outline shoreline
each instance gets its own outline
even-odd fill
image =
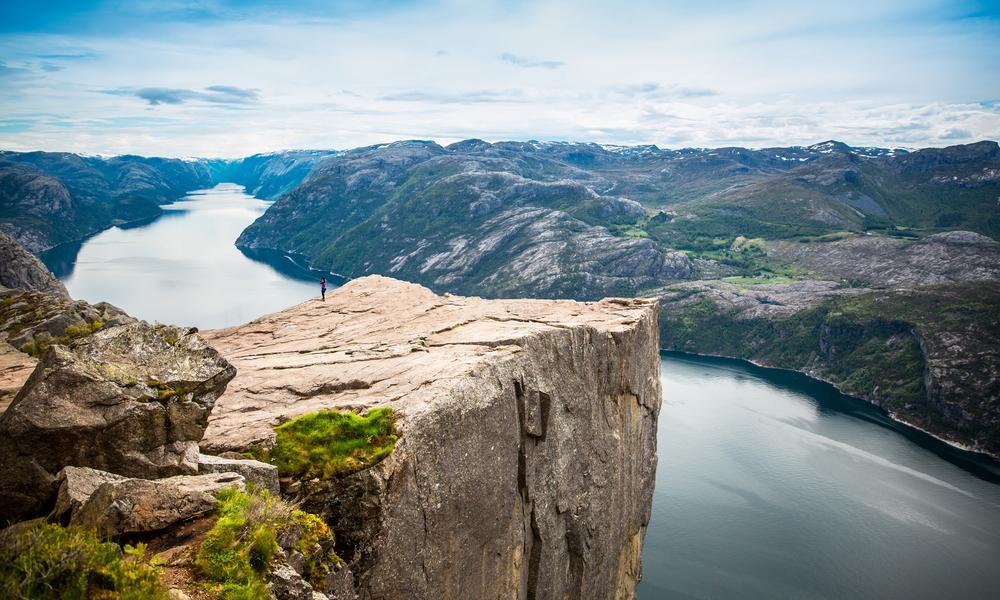
[[[38,252],[31,252],[44,263],[42,256],[61,249],[66,249],[73,245],[82,244],[101,233],[114,228],[126,229],[149,224],[162,217],[164,213],[162,207],[171,205],[197,191],[214,189],[212,188],[198,188],[189,190],[182,195],[156,204],[159,211],[155,214],[130,220],[113,220],[109,224],[83,236],[61,242]]]
[[[986,459],[1000,466],[1000,455],[995,455],[988,452],[977,450],[959,442],[948,439],[922,428],[903,419],[897,413],[888,410],[863,397],[843,391],[836,383],[800,370],[769,365],[747,358],[716,354],[685,351],[664,348],[660,348],[661,353],[666,352],[681,355],[686,355],[711,358],[718,358],[743,362],[762,369],[790,372],[806,377],[814,381],[825,383],[842,395],[862,402],[878,411],[889,419],[892,423],[918,432],[950,447],[979,459]]]

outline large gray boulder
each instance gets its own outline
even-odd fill
[[[0,419],[0,519],[43,513],[56,490],[56,474],[65,466],[90,467],[130,477],[151,479],[198,472],[198,444],[204,433],[211,408],[235,374],[235,369],[198,335],[179,328],[138,322],[103,330],[73,343],[72,347],[53,345],[46,351],[39,364]]]
[[[113,536],[162,530],[174,524],[206,515],[213,511],[217,503],[216,495],[221,491],[229,488],[246,489],[243,477],[233,473],[190,476],[177,476],[157,480],[129,479],[107,481],[98,487],[77,512],[72,514],[70,524],[94,529],[104,535]]]

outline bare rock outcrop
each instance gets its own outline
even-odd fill
[[[43,292],[66,298],[70,298],[66,288],[38,259],[24,248],[13,238],[0,230],[0,286],[19,289]]]
[[[267,490],[277,496],[280,492],[278,468],[273,465],[255,460],[243,458],[231,458],[201,454],[198,459],[198,474],[235,473],[241,475],[249,483],[260,489]]]
[[[55,490],[57,473],[65,466],[91,467],[130,477],[152,478],[198,473],[198,444],[206,428],[208,415],[215,401],[236,371],[196,334],[174,327],[137,322],[101,330],[68,346],[51,345],[32,374],[0,418],[0,518],[20,517],[44,511]]]
[[[931,235],[919,240],[905,240],[882,236],[861,236],[835,242],[807,244],[796,242],[775,242],[769,245],[768,256],[824,275],[851,280],[856,280],[875,287],[908,287],[941,284],[959,281],[996,279],[1000,277],[1000,244],[988,237],[970,231],[952,231]]]
[[[332,523],[337,531],[337,553],[348,561],[360,598],[626,598],[634,596],[644,532],[649,519],[656,462],[656,431],[660,400],[657,313],[654,301],[609,299],[598,302],[500,300],[439,296],[420,286],[380,277],[364,277],[335,290],[325,302],[311,301],[240,327],[206,332],[205,336],[239,371],[214,409],[201,448],[206,452],[239,451],[274,441],[273,427],[291,418],[320,409],[362,410],[383,405],[394,409],[402,436],[390,458],[339,483],[296,482],[283,490]],[[329,485],[348,487],[330,495]]]
[[[74,514],[78,512],[93,494],[105,483],[125,480],[125,477],[96,469],[69,466],[62,469],[57,476],[58,491],[55,506],[49,516],[49,520],[68,524]]]
[[[48,346],[59,343],[68,344],[76,339],[87,336],[98,330],[136,321],[120,309],[105,302],[93,304],[43,292],[8,289],[0,289],[0,341],[5,341],[18,350],[39,358]]]
[[[243,477],[233,472],[191,476],[183,475],[154,480],[128,478],[119,480],[110,480],[100,485],[80,508],[71,516],[70,524],[94,529],[108,536],[156,531],[184,521],[204,516],[212,512],[217,504],[216,494],[224,489],[233,488],[244,489],[245,483]]]
[[[19,351],[5,342],[0,342],[0,413],[7,408],[30,375],[37,364],[37,360],[26,354]]]

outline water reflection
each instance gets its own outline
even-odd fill
[[[869,404],[838,394],[833,387],[795,373],[758,368],[738,361],[667,354],[661,364],[664,392],[658,439],[659,459],[653,511],[643,553],[643,580],[639,588],[639,598],[992,598],[1000,585],[1000,466],[994,461],[953,448],[922,433],[894,423]]]

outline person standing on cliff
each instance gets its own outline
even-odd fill
[[[325,295],[327,287],[327,283],[325,277],[324,277],[320,279],[321,292],[321,296],[323,301],[325,301]]]

